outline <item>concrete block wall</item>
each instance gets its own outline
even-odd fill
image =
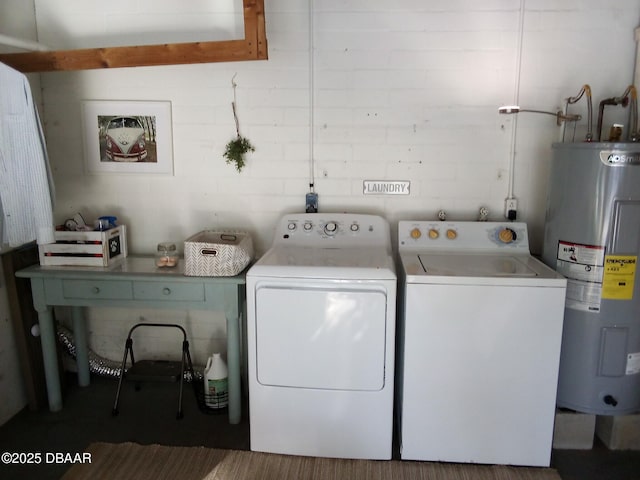
[[[533,0],[525,1],[521,57],[517,54],[521,3],[512,0],[415,2],[313,1],[313,92],[310,88],[309,2],[271,0],[266,5],[269,61],[44,74],[43,78],[46,130],[59,189],[57,215],[60,221],[80,209],[90,216],[113,212],[130,224],[132,252],[150,252],[161,239],[181,240],[200,229],[238,227],[252,231],[259,252],[268,248],[275,221],[282,213],[302,209],[310,175],[310,122],[314,121],[314,177],[322,211],[349,210],[381,213],[393,221],[405,218],[431,218],[440,207],[447,210],[452,218],[471,219],[481,205],[488,206],[494,219],[502,218],[504,199],[508,193],[510,172],[514,174],[514,193],[519,199],[520,218],[530,224],[533,248],[540,250],[550,146],[560,133],[551,118],[521,115],[518,120],[515,166],[511,165],[511,132],[516,118],[496,114],[497,106],[514,101],[516,73],[520,57],[519,100],[524,105],[553,110],[586,83],[591,84],[596,99],[621,93],[632,80],[635,46],[633,31],[640,16],[640,7],[633,1],[556,2]],[[79,108],[82,99],[118,99],[168,100],[172,102],[175,177],[85,176]],[[131,11],[128,2],[113,2],[97,23],[92,8],[80,9],[60,0],[36,0],[40,40],[54,45],[63,40],[66,47],[91,46],[115,36],[113,17]],[[231,79],[235,76],[241,130],[257,147],[242,175],[223,162],[224,144],[234,136]],[[413,191],[409,197],[363,197],[362,181],[366,179],[410,179]],[[165,21],[172,6],[164,2],[160,9],[139,1],[134,8],[149,23]],[[189,8],[206,18],[216,2],[198,2]],[[195,29],[178,14],[170,31]],[[625,122],[626,112],[612,112],[607,120]],[[97,24],[89,38],[81,25]],[[57,22],[69,21],[61,27],[46,12],[56,9]],[[150,220],[153,213],[160,211],[164,221]],[[167,41],[162,34],[155,34],[158,42]],[[578,124],[577,139],[586,127]],[[309,109],[313,94],[313,119]]]
[[[497,106],[514,103],[519,65],[519,104],[553,111],[586,83],[592,86],[595,101],[622,93],[633,80],[635,49],[634,31],[640,19],[638,0],[562,0],[492,0],[480,2],[469,0],[372,0],[267,0],[265,4],[269,61],[46,73],[41,75],[45,130],[57,189],[56,217],[59,222],[80,211],[89,219],[112,213],[129,226],[131,253],[152,253],[158,241],[182,241],[202,229],[238,228],[250,231],[259,255],[269,247],[277,219],[284,213],[303,210],[312,170],[321,210],[382,214],[394,225],[399,219],[431,219],[441,207],[455,220],[474,219],[480,206],[488,207],[494,220],[501,219],[511,174],[520,218],[529,224],[533,252],[541,250],[548,168],[552,144],[561,134],[551,117],[534,115],[499,116]],[[169,100],[172,104],[174,176],[86,175],[80,107],[82,100]],[[204,30],[194,17],[211,18],[217,2],[203,0],[185,5],[168,2],[109,2],[107,9],[102,3],[35,0],[40,42],[80,48],[119,36],[114,19],[128,15],[144,19],[146,43],[164,43],[175,34]],[[226,142],[236,136],[231,107],[234,75],[241,132],[257,147],[240,175],[222,157]],[[410,180],[412,195],[387,197],[362,195],[362,180]],[[110,335],[101,318],[113,318],[106,310],[91,312],[93,339]],[[211,334],[216,344],[224,337],[221,319],[199,341],[206,345]],[[627,124],[625,110],[608,112],[606,121]],[[115,339],[98,354],[119,358]],[[518,47],[521,6],[524,10],[521,56]],[[313,7],[313,50],[310,54],[310,3]],[[129,325],[146,312],[133,312],[124,324]],[[575,134],[578,140],[587,128],[580,121]],[[172,320],[187,320],[192,313],[183,311]],[[517,123],[514,158],[512,154],[512,130]],[[571,111],[584,114],[586,105],[578,103]],[[237,11],[237,0],[227,11]],[[309,141],[312,122],[314,142]]]

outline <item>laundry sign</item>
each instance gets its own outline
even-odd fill
[[[410,195],[410,181],[387,181],[365,180],[363,183],[363,195]]]

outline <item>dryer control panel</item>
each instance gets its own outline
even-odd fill
[[[374,215],[334,213],[304,213],[284,215],[277,226],[273,245],[285,244],[295,246],[305,246],[327,248],[368,247],[372,246],[390,248],[390,231],[388,223],[384,218]]]
[[[509,250],[521,253],[529,253],[528,233],[526,224],[522,222],[459,222],[437,221],[400,221],[398,227],[398,246],[401,251],[428,250],[450,250],[487,252]]]

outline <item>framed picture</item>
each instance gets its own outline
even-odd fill
[[[87,173],[137,173],[173,175],[173,154],[171,105],[170,101],[100,101],[88,100],[82,102],[82,121],[84,134],[85,156],[85,164]]]

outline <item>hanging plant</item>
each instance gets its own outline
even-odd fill
[[[235,74],[232,80],[232,84],[234,95],[234,99],[232,103],[232,109],[236,127],[236,138],[229,141],[226,145],[225,151],[223,155],[226,159],[226,164],[234,164],[237,171],[241,172],[245,165],[245,154],[250,151],[255,152],[255,147],[251,144],[250,140],[240,135],[239,122],[236,110],[236,91]]]
[[[248,139],[239,135],[235,138],[227,143],[225,151],[223,155],[226,159],[226,164],[235,164],[236,169],[239,173],[245,165],[245,154],[250,151],[254,153],[255,149]]]

